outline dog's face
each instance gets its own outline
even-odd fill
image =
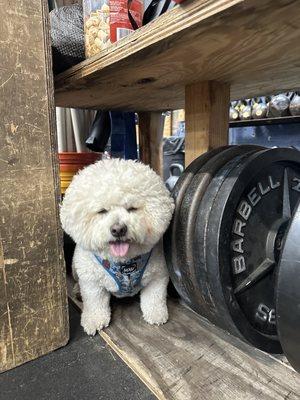
[[[171,218],[174,207],[173,201],[159,176],[147,166],[137,162],[114,159],[101,161],[86,168],[75,176],[65,195],[60,214],[63,228],[73,239],[78,245],[87,250],[100,254],[103,258],[128,259],[147,252],[159,241],[167,228]]]

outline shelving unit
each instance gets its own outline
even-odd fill
[[[210,148],[227,143],[228,119],[228,99],[247,98],[278,91],[299,88],[300,65],[299,61],[300,47],[300,32],[298,28],[300,9],[297,0],[279,0],[187,0],[187,1],[131,35],[116,43],[102,53],[77,65],[56,77],[55,82],[56,105],[67,107],[134,110],[139,111],[158,111],[185,108],[187,117],[186,160],[189,164],[195,156]]]
[[[113,45],[102,53],[77,65],[56,77],[56,102],[58,106],[90,108],[119,108],[140,111],[166,110],[184,108],[184,86],[197,81],[215,80],[231,84],[231,99],[246,98],[277,91],[300,87],[299,79],[300,67],[299,63],[300,37],[298,26],[300,11],[298,2],[287,0],[276,1],[272,0],[189,0],[151,23]]]
[[[300,123],[300,116],[287,116],[285,117],[278,117],[270,118],[258,119],[244,120],[232,121],[229,123],[229,127],[243,127],[250,126],[269,125],[287,124],[296,123]]]
[[[185,108],[186,122],[186,164],[209,149],[228,143],[228,108],[230,99],[248,98],[270,93],[300,88],[300,9],[298,0],[187,0],[187,1],[94,57],[57,76],[55,80],[56,106],[85,108],[134,110],[140,113],[140,140],[142,159],[153,166],[156,171],[161,172],[161,159],[159,125],[161,111]],[[112,323],[102,336],[140,376],[160,399],[264,399],[298,399],[300,392],[300,376],[293,371],[291,367],[236,340],[215,329],[213,335],[222,336],[222,343],[215,339],[209,344],[212,328],[177,303],[171,303],[171,324],[159,330],[142,323],[135,304],[127,305],[124,312],[120,309]],[[198,360],[192,360],[191,354],[199,348]],[[186,385],[186,375],[192,376],[193,385]],[[171,355],[176,346],[182,346],[181,352]],[[170,349],[170,354],[164,354],[165,346]],[[224,361],[226,351],[230,360]],[[160,335],[155,344],[155,335]],[[160,374],[154,373],[157,367]],[[145,357],[141,357],[141,348]]]

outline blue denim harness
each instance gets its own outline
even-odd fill
[[[106,259],[102,259],[99,255],[94,254],[94,256],[97,261],[112,278],[113,278],[117,285],[119,291],[112,293],[118,297],[133,296],[139,292],[142,287],[141,281],[144,273],[149,261],[152,251],[150,252],[136,257],[125,262],[114,262]]]

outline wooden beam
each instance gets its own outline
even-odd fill
[[[196,83],[186,86],[185,93],[185,110],[186,128],[185,151],[185,163],[187,167],[194,159],[203,153],[213,148],[228,144],[229,109],[230,95],[230,86],[227,84],[209,81]]]
[[[53,90],[53,82],[47,2],[38,0],[27,2],[12,0],[8,2],[1,2],[0,13],[1,22],[0,37],[5,39],[1,43],[0,109],[0,247],[0,372],[4,371],[43,355],[66,344],[69,336],[68,311],[61,229],[58,212],[59,190],[58,169]],[[18,36],[23,39],[15,40]]]
[[[140,157],[141,161],[145,163],[150,165],[158,174],[162,176],[163,170],[162,142],[164,121],[164,117],[161,112],[143,112],[139,114],[139,135]]]

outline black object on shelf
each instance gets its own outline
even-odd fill
[[[95,118],[90,129],[89,135],[85,143],[87,148],[93,151],[98,152],[104,152],[107,144],[109,140],[111,132],[111,120],[110,115],[108,111],[102,111],[98,110],[96,114]]]
[[[165,182],[170,176],[170,166],[175,163],[180,164],[184,166],[185,141],[183,137],[171,136],[163,139],[163,178]]]
[[[145,11],[143,17],[142,25],[144,26],[145,25],[156,18],[164,13],[170,8],[172,8],[175,3],[171,4],[171,0],[152,0],[149,4],[145,3]]]

